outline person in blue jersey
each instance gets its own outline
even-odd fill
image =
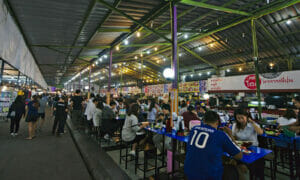
[[[222,158],[225,152],[232,156],[233,158],[238,160],[242,159],[242,153],[239,147],[233,143],[232,138],[224,132],[216,129],[220,123],[220,119],[219,115],[215,112],[211,111],[207,111],[203,117],[204,123],[198,126],[193,127],[190,132],[189,139],[187,146],[187,150],[186,157],[184,164],[184,170],[185,174],[189,180],[218,180],[222,179],[223,175],[223,171]]]

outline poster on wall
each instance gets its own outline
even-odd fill
[[[261,90],[280,91],[299,91],[300,89],[300,71],[288,71],[284,72],[272,73],[261,74],[260,77],[259,81]],[[254,73],[249,75],[236,76],[228,77],[220,77],[212,78],[208,79],[208,92],[237,91],[255,91],[256,89],[256,81]]]

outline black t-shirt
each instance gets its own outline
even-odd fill
[[[73,103],[73,110],[81,110],[82,108],[82,104],[83,100],[82,96],[73,96],[71,100]]]
[[[65,102],[57,102],[56,107],[55,105],[56,111],[56,117],[62,117],[66,118],[67,116],[67,111],[66,113],[67,106]]]

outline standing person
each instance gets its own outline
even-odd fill
[[[102,113],[103,107],[104,109],[103,102],[101,101],[99,101],[96,106],[96,108],[93,118],[93,124],[96,130],[96,131],[98,134],[99,135],[100,130],[99,126],[100,128],[102,124]]]
[[[78,125],[82,124],[82,114],[83,102],[83,98],[82,98],[80,90],[79,89],[77,90],[76,91],[74,95],[71,99],[71,107],[73,108],[72,113],[72,119],[73,123],[77,124]]]
[[[67,118],[68,108],[67,109],[67,104],[65,100],[65,97],[61,96],[58,101],[55,107],[54,106],[55,116],[54,122],[53,126],[52,131],[53,136],[56,132],[58,136],[64,133],[64,128],[65,122]],[[57,130],[57,126],[58,124],[58,128]]]
[[[92,127],[92,121],[93,115],[95,111],[96,107],[94,103],[93,102],[94,98],[95,100],[95,95],[92,93],[91,92],[90,98],[87,102],[85,112],[84,114],[86,115],[87,121],[88,126],[91,131]]]
[[[42,131],[42,128],[44,124],[45,120],[45,110],[47,103],[48,99],[47,101],[47,96],[43,94],[40,98],[39,101],[40,106],[38,112],[38,118],[41,118],[39,129],[39,131]]]
[[[28,128],[29,136],[25,139],[29,140],[32,140],[35,136],[35,131],[38,117],[38,113],[39,103],[36,95],[33,95],[31,100],[28,104],[26,108],[27,108],[27,115],[25,121],[28,122]]]
[[[21,116],[25,117],[25,102],[23,97],[19,95],[18,95],[15,100],[12,104],[10,109],[9,110],[8,117],[10,117],[11,121],[10,130],[10,134],[13,136],[17,136],[19,128],[20,120],[23,117]],[[14,112],[14,116],[13,117],[12,112]]]
[[[204,122],[200,125],[193,127],[191,131],[190,130],[189,140],[187,144],[187,149],[186,158],[184,164],[184,171],[189,180],[205,180],[209,179],[214,180],[221,180],[223,175],[224,168],[222,164],[222,157],[225,152],[233,157],[238,160],[242,159],[242,153],[239,147],[235,145],[230,137],[221,131],[217,130],[220,120],[219,116],[216,112],[208,111],[204,117]],[[206,163],[200,163],[204,161]],[[230,178],[234,179],[233,176]]]
[[[147,118],[148,122],[153,123],[155,123],[157,114],[157,110],[155,105],[155,101],[153,100],[152,99],[149,107],[149,111],[147,115]]]

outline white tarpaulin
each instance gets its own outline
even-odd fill
[[[21,33],[20,32],[13,19],[8,12],[6,7],[3,2],[3,0],[0,0],[0,57],[16,68],[22,73],[30,78],[44,88],[48,87],[36,63],[35,62],[33,57],[25,43]]]
[[[261,90],[278,91],[293,91],[300,90],[300,71],[284,71],[286,72],[271,73],[261,74],[260,77],[260,86]],[[236,76],[226,77],[222,77],[212,78],[208,79],[208,91],[211,92],[234,91],[251,91],[256,90],[256,81],[255,76],[256,75],[253,74],[249,75]]]

